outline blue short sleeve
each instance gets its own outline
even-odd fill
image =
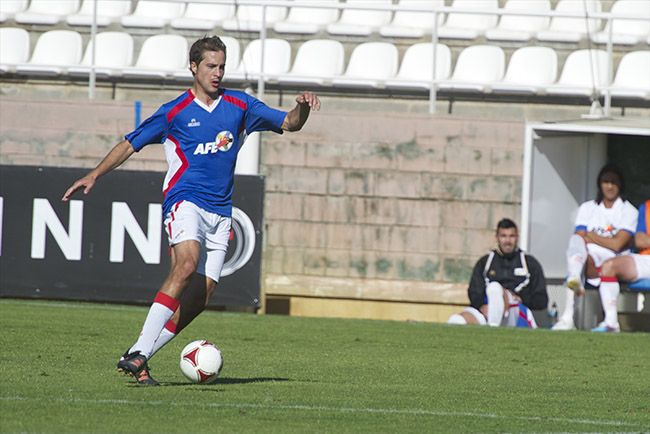
[[[637,232],[647,233],[647,226],[648,222],[646,220],[646,203],[643,203],[639,208],[639,213],[637,226],[636,231]]]
[[[162,143],[164,137],[166,133],[168,124],[166,116],[167,110],[163,107],[161,107],[151,116],[144,121],[133,131],[125,136],[125,139],[129,141],[136,152],[140,150],[145,146],[149,144]]]
[[[246,114],[245,125],[246,132],[249,134],[259,131],[273,131],[280,134],[283,134],[282,125],[287,113],[284,111],[271,108],[262,102],[250,96],[248,103],[248,109]]]

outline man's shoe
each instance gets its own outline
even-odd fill
[[[118,362],[117,367],[118,372],[123,372],[134,376],[141,370],[146,366],[147,358],[138,351],[128,354],[123,355]]]
[[[578,296],[584,295],[585,291],[580,277],[578,276],[569,276],[568,280],[567,278],[566,286],[570,289]]]
[[[552,330],[560,331],[575,330],[576,328],[574,323],[573,320],[560,319],[552,328]]]
[[[150,370],[147,363],[147,358],[138,351],[129,354],[127,350],[118,362],[117,367],[118,372],[122,372],[135,378],[138,384],[158,386],[160,384],[151,377],[149,370]]]
[[[159,386],[159,382],[152,378],[150,374],[150,369],[146,363],[145,364],[144,368],[140,370],[138,374],[134,375],[134,377],[138,384],[152,386]]]
[[[602,322],[596,327],[591,329],[592,332],[607,333],[619,333],[620,331],[620,327],[618,324],[615,326],[610,326],[605,323],[606,322]]]

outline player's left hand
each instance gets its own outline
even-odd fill
[[[306,91],[296,97],[296,102],[301,105],[308,105],[312,111],[316,111],[320,110],[320,101],[316,94]]]

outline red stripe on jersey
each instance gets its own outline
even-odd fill
[[[229,95],[223,95],[224,100],[230,103],[235,105],[243,110],[247,110],[247,104],[243,101],[239,99]]]
[[[186,169],[188,168],[189,164],[187,160],[180,147],[179,141],[172,136],[168,136],[167,138],[172,141],[175,145],[175,151],[177,155],[181,161],[181,167],[175,172],[170,181],[167,187],[163,192],[164,196],[171,189],[180,178]]]
[[[171,122],[172,119],[182,110],[189,105],[193,101],[195,97],[190,88],[187,92],[189,94],[170,110],[167,114],[166,119],[167,117],[167,122]]]
[[[156,295],[154,299],[154,303],[158,303],[164,306],[173,311],[177,309],[180,303],[178,300],[164,293],[159,291]]]
[[[617,278],[614,276],[602,276],[601,278],[601,282],[618,282]]]

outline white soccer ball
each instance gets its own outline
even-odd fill
[[[180,359],[180,368],[183,374],[193,383],[210,383],[215,381],[219,374],[223,366],[223,358],[220,350],[213,344],[205,340],[198,340],[192,342],[185,346],[181,352]]]

